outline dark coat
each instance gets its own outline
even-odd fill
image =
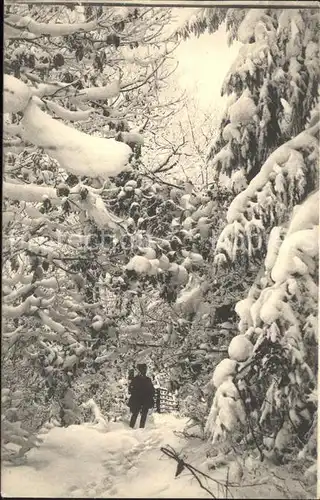
[[[128,403],[131,412],[137,411],[143,407],[150,409],[154,407],[154,400],[155,390],[151,380],[149,377],[140,374],[137,375],[130,381],[129,388],[130,397]]]

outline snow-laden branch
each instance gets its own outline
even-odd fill
[[[33,184],[16,184],[9,182],[3,181],[3,196],[6,198],[17,201],[35,202],[39,202],[43,201],[47,198],[51,201],[59,198],[57,197],[56,189],[48,186],[44,187]]]
[[[32,96],[34,96],[34,102],[43,107],[42,97],[47,96],[52,96],[58,93],[60,97],[72,96],[76,94],[77,91],[71,87],[79,80],[76,80],[70,84],[58,82],[42,83],[37,84],[36,87],[30,87],[20,80],[11,75],[5,74],[4,79],[3,94],[4,92],[4,113],[10,113],[23,112]],[[60,94],[64,90],[64,95]]]
[[[276,282],[285,281],[290,274],[297,274],[304,275],[313,271],[315,266],[313,260],[317,255],[319,251],[318,240],[319,242],[319,231],[318,227],[313,227],[313,229],[306,229],[297,231],[286,237],[280,248],[277,259],[271,273],[272,279]]]
[[[51,329],[59,334],[61,334],[65,333],[65,327],[61,324],[53,320],[52,318],[42,311],[38,311],[38,314],[43,323]]]
[[[255,196],[257,192],[263,188],[267,182],[270,175],[274,170],[275,165],[281,167],[291,163],[297,166],[298,160],[297,155],[300,154],[296,151],[303,147],[318,147],[318,140],[316,136],[320,128],[320,121],[312,127],[302,132],[297,136],[282,145],[272,153],[262,167],[258,175],[250,182],[249,186],[234,199],[230,205],[227,216],[228,224],[238,219],[239,215],[247,209],[250,199]]]
[[[315,188],[317,180],[318,144],[317,135],[319,131],[320,122],[318,122],[281,146],[270,155],[259,172],[250,183],[247,188],[234,198],[229,207],[227,218],[228,223],[218,238],[215,254],[215,264],[219,267],[224,267],[235,261],[240,253],[250,259],[259,258],[266,242],[267,229],[279,224],[286,218],[288,212],[305,197],[306,191]]]
[[[59,82],[41,83],[36,85],[36,87],[30,87],[20,80],[10,75],[4,75],[4,111],[7,113],[23,112],[32,96],[34,96],[33,102],[42,107],[44,104],[40,99],[46,96],[54,97],[59,94],[59,97],[72,97],[74,102],[99,101],[104,101],[119,96],[120,90],[120,81],[118,80],[104,86],[98,87],[91,87],[85,88],[79,91],[73,87],[78,80],[68,84]],[[88,111],[72,112],[50,101],[45,102],[54,112],[62,114],[62,119],[65,116],[71,117],[66,119],[77,118],[73,121],[87,119]]]
[[[12,15],[14,16],[7,17],[4,22],[5,26],[10,28],[14,31],[10,32],[15,39],[17,35],[17,30],[19,30],[22,38],[25,36],[25,32],[33,34],[33,35],[42,36],[46,35],[52,37],[59,37],[81,32],[88,32],[98,29],[98,24],[95,20],[87,23],[74,23],[70,24],[62,23],[41,23],[34,21],[30,16],[21,17],[17,15]],[[6,34],[7,38],[11,38],[9,30]]]
[[[71,121],[75,122],[88,120],[94,109],[90,109],[82,111],[72,111],[67,109],[63,107],[58,104],[51,101],[45,101],[45,104],[47,108],[51,111],[55,113],[55,115],[64,120]]]
[[[17,306],[13,306],[4,304],[2,308],[2,313],[5,318],[20,318],[21,316],[33,313],[37,310],[40,304],[40,299],[35,298],[34,296],[30,296],[23,302]]]
[[[288,229],[287,236],[297,231],[305,229],[311,229],[319,223],[319,191],[316,191],[307,198],[302,205],[296,206],[294,209],[293,216]]]
[[[124,230],[120,223],[124,221],[108,211],[100,195],[95,193],[93,189],[79,185],[70,192],[71,207],[75,206],[76,208],[87,212],[89,218],[93,220],[98,228],[103,229],[109,229],[120,232]],[[33,184],[18,184],[4,181],[3,186],[3,193],[4,197],[15,201],[36,202],[41,202],[47,199],[54,205],[58,205],[62,202],[62,198],[57,195],[56,189],[48,186],[40,186]],[[31,219],[31,226],[39,223],[46,222],[46,230],[41,234],[50,234],[50,238],[57,239],[60,243],[64,241],[73,242],[78,245],[82,242],[87,241],[87,237],[73,234],[64,235],[59,231],[52,232],[52,228],[57,229],[54,224],[48,222],[44,216],[37,210],[33,207],[26,206],[25,210],[27,214]],[[25,224],[28,224],[27,219],[25,219]]]
[[[12,149],[13,147],[15,151],[16,150],[19,149],[17,148],[24,149],[26,146],[19,137],[15,137],[17,138],[5,139],[3,141],[3,148],[7,148],[7,149],[10,148],[11,153],[12,151],[11,147]],[[8,171],[8,169],[9,168],[5,167],[6,171]],[[5,152],[7,151],[4,149],[4,153]]]
[[[98,101],[100,100],[105,101],[106,99],[110,99],[114,98],[118,96],[120,91],[120,81],[114,81],[113,83],[100,87],[91,87],[83,89],[80,91],[76,92],[75,96],[78,101],[82,102],[90,100]]]
[[[37,97],[40,99],[46,96],[53,96],[59,93],[59,97],[64,97],[76,94],[75,90],[72,86],[77,83],[78,80],[75,80],[74,82],[66,84],[66,83],[55,82],[47,83],[39,83],[36,87],[31,89],[32,95]],[[34,99],[34,100],[40,106],[41,101]],[[64,92],[62,95],[62,90]]]
[[[10,75],[5,74],[3,82],[3,109],[4,113],[15,113],[21,111],[25,109],[32,95],[32,90],[24,83],[18,79]]]
[[[308,197],[304,203],[296,208],[286,236],[279,249],[278,255],[273,267],[271,274],[273,280],[280,283],[285,280],[288,276],[296,274],[305,275],[314,271],[314,260],[319,252],[319,191],[317,191]]]
[[[19,298],[24,295],[28,295],[39,286],[47,289],[51,289],[56,290],[58,287],[58,283],[55,277],[50,278],[46,278],[24,285],[17,289],[13,290],[8,294],[3,297],[3,301],[6,305],[12,303]]]
[[[65,84],[58,82],[43,84],[42,83],[31,89],[32,95],[41,98],[47,96],[55,97],[56,96],[60,98],[67,97],[71,97],[71,102],[76,104],[81,102],[92,101],[103,101],[117,97],[118,97],[120,90],[120,81],[115,81],[104,86],[94,87],[90,87],[78,90],[73,87],[78,82],[78,78],[71,83]],[[34,99],[34,101],[40,106],[44,104]]]
[[[118,174],[127,168],[129,159],[132,153],[131,149],[128,145],[118,142],[113,139],[107,139],[90,136],[86,134],[55,120],[47,114],[38,108],[36,104],[31,100],[24,112],[24,116],[22,120],[23,130],[22,138],[44,149],[50,156],[58,161],[61,167],[67,171],[76,175],[85,175],[89,177],[100,177],[104,179]]]

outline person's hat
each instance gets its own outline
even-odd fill
[[[146,371],[147,369],[147,364],[143,363],[139,363],[141,364],[137,364],[137,369],[140,371]]]
[[[142,368],[143,369],[147,367],[147,364],[143,363],[139,363],[141,364],[137,364],[137,367],[138,369]]]

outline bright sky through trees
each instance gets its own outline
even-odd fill
[[[198,101],[200,107],[206,109],[211,108],[212,105],[217,105],[217,101],[222,99],[220,93],[222,82],[233,61],[236,57],[241,43],[235,43],[229,48],[227,45],[227,36],[223,25],[220,30],[213,34],[205,34],[198,38],[194,37],[182,42],[177,51],[176,56],[179,62],[179,67],[176,76],[181,87],[194,96]]]
[[[220,93],[222,83],[224,78],[232,63],[237,56],[241,44],[235,41],[229,48],[227,42],[227,35],[224,24],[215,33],[211,34],[206,33],[200,37],[192,36],[188,40],[182,41],[176,52],[176,57],[179,62],[179,66],[177,72],[173,75],[178,85],[197,101],[198,105],[204,110],[212,108],[219,109],[222,104],[222,99]],[[174,13],[177,19],[177,24],[182,24],[185,20],[194,15],[198,9],[184,8],[177,8]],[[218,101],[221,101],[220,106]]]

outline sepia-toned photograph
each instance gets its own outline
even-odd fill
[[[7,498],[142,498],[319,499],[317,454],[319,259],[320,4],[316,1],[108,1],[5,1],[3,13],[3,101],[1,379],[1,496]]]

